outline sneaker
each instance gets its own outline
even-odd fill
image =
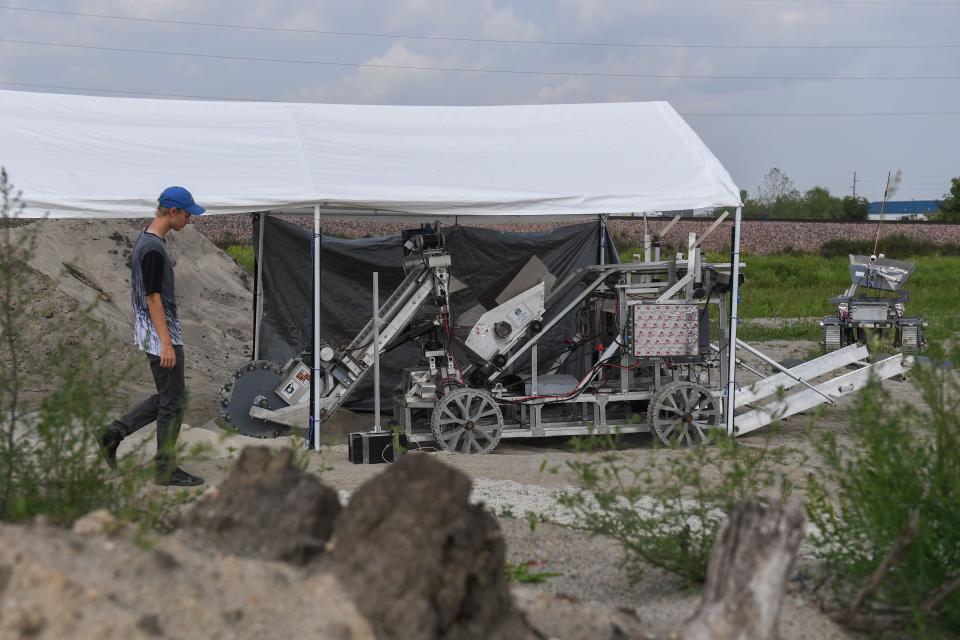
[[[117,451],[120,443],[123,439],[123,436],[111,428],[108,427],[101,430],[96,437],[96,441],[101,455],[104,460],[111,469],[117,469]]]
[[[158,471],[155,481],[156,485],[167,486],[197,486],[203,484],[204,480],[185,471],[178,467],[170,473],[166,473],[162,471]]]

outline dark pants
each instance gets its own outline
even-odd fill
[[[157,393],[142,402],[112,424],[111,429],[124,437],[155,421],[157,422],[157,446],[156,463],[158,471],[166,471],[175,466],[175,448],[187,402],[184,372],[184,351],[182,346],[174,346],[176,361],[174,368],[161,368],[159,357],[147,354],[156,387]]]

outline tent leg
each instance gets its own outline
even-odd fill
[[[258,238],[258,246],[255,255],[255,280],[254,285],[255,289],[254,296],[255,300],[254,319],[254,342],[252,356],[252,360],[259,360],[260,356],[260,332],[262,319],[263,309],[262,293],[263,289],[262,274],[263,268],[263,249],[265,225],[265,220],[269,212],[254,214],[254,223],[259,225]]]
[[[373,432],[379,432],[383,429],[381,427],[380,402],[380,315],[379,286],[378,271],[373,271],[373,331],[374,353],[374,419]]]
[[[320,239],[321,235],[320,218],[320,205],[314,205],[314,227],[312,253],[313,265],[313,332],[312,350],[313,366],[311,374],[312,390],[311,397],[310,422],[313,432],[314,449],[319,452],[321,447],[320,424],[318,417],[317,405],[320,398],[320,391],[319,387],[320,381],[320,325],[319,321],[320,311]]]
[[[736,364],[738,315],[740,244],[740,233],[742,208],[737,206],[732,234],[731,259],[731,280],[730,293],[731,297],[728,354],[728,371],[725,413],[726,421],[726,431],[729,436],[735,436],[734,415],[736,384]]]
[[[598,217],[599,223],[599,258],[598,265],[605,265],[606,261],[607,231],[606,216],[601,215]]]

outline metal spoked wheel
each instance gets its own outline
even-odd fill
[[[503,415],[496,401],[488,391],[480,389],[459,388],[451,391],[438,401],[433,411],[431,423],[433,433],[438,443],[448,451],[467,454],[478,453],[488,453],[494,449],[499,441],[503,430]]]
[[[221,387],[219,398],[220,404],[218,418],[222,426],[235,430],[242,435],[259,438],[275,438],[289,433],[289,427],[249,416],[250,407],[254,405],[267,409],[279,409],[288,405],[274,392],[281,382],[281,367],[269,361],[257,360],[248,363],[235,372],[232,379]]]
[[[706,388],[690,382],[672,382],[660,389],[650,401],[648,409],[648,421],[652,430],[664,444],[672,446],[689,447],[698,442],[709,442],[709,429],[721,426],[721,412],[719,400]]]

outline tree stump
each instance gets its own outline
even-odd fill
[[[775,500],[768,507],[755,502],[745,502],[736,507],[718,535],[708,569],[703,597],[692,617],[686,622],[679,636],[684,640],[764,640],[778,638],[780,608],[788,577],[804,534],[805,519],[801,501],[794,499],[785,504]]]

